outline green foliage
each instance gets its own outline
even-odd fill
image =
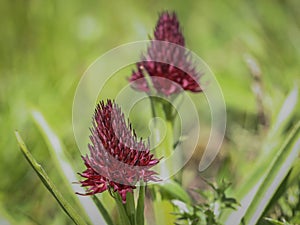
[[[272,163],[265,175],[262,179],[262,181],[258,181],[258,190],[255,196],[250,203],[249,207],[246,212],[244,219],[247,224],[256,224],[269,204],[276,195],[276,192],[280,187],[282,183],[287,176],[297,158],[300,153],[300,121],[295,127],[283,145],[283,147],[279,150]]]
[[[159,189],[162,194],[163,198],[170,200],[176,199],[182,201],[186,203],[190,203],[191,201],[191,200],[187,192],[176,182],[172,180],[168,180],[168,181],[161,183],[157,184],[158,187],[159,185]]]
[[[176,213],[177,217],[177,221],[176,224],[181,225],[179,224],[202,225],[219,225],[223,224],[221,220],[221,213],[226,209],[236,210],[239,204],[235,198],[229,197],[227,196],[226,191],[230,186],[230,183],[222,181],[218,186],[210,182],[206,181],[209,186],[212,190],[201,190],[199,189],[195,190],[203,199],[201,203],[192,204],[186,204],[182,202],[180,203],[184,205],[184,209],[180,208],[180,204],[176,201],[175,204],[179,209],[180,213]]]
[[[299,182],[295,184],[290,187],[285,191],[267,214],[269,217],[274,218],[280,218],[281,221],[288,221],[292,224],[300,224],[300,198],[299,200],[300,192],[300,182],[298,181]]]

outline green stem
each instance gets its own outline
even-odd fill
[[[125,206],[125,210],[129,219],[131,224],[133,225],[137,224],[135,222],[135,208],[134,197],[133,193],[128,192],[126,198],[126,202],[124,206]]]
[[[116,192],[115,197],[116,205],[119,213],[120,223],[120,224],[125,225],[132,225],[125,209],[125,207],[122,201],[121,196],[117,193]]]
[[[156,97],[149,96],[150,103],[152,116],[154,119],[156,116],[155,103],[154,104],[155,98]]]
[[[156,97],[152,97],[150,98],[153,117],[158,117],[164,120],[165,122],[165,136],[163,137],[162,131],[162,127],[158,126],[160,125],[159,123],[155,123],[153,132],[154,132],[152,143],[153,146],[156,146],[155,153],[157,158],[161,158],[162,157],[165,159],[172,155],[173,151],[173,124],[172,126],[173,121],[169,119],[166,112],[164,100],[162,100]],[[173,166],[171,161],[167,160],[165,164],[159,164],[160,166],[160,174],[164,177],[166,177],[173,172]]]
[[[166,158],[171,157],[173,153],[173,126],[172,121],[166,120],[166,135],[163,141],[162,146],[165,159]],[[168,160],[166,161],[168,170],[168,174],[173,174],[174,170],[174,166],[173,161]]]
[[[18,132],[16,130],[15,134],[19,145],[21,150],[25,157],[37,174],[45,186],[57,201],[65,212],[71,219],[75,224],[80,225],[85,225],[87,224],[72,207],[63,197],[62,195],[50,179],[46,172],[45,171],[40,164],[39,165],[27,148],[23,140]]]
[[[152,97],[150,98],[153,117],[158,117],[164,119],[166,127],[165,137],[163,137],[160,129],[159,128],[159,124],[155,123],[154,132],[154,139],[152,143],[155,147],[158,143],[158,141],[162,141],[158,147],[155,150],[156,157],[160,158],[162,157],[166,159],[173,154],[173,122],[168,115],[165,108],[163,100],[156,97]],[[153,191],[155,196],[155,200],[153,202],[153,206],[156,224],[170,224],[170,220],[171,214],[172,209],[170,209],[170,203],[167,201],[163,201],[159,188],[160,187],[154,186]],[[170,160],[166,160],[164,164],[159,164],[160,168],[160,173],[163,177],[167,177],[172,174],[173,170],[173,164]],[[160,139],[165,138],[162,140]]]
[[[164,119],[166,127],[165,137],[160,144],[156,149],[156,156],[166,158],[171,157],[174,152],[174,124],[176,119],[177,113],[174,108],[170,103],[165,100],[160,99],[156,97],[150,97],[151,106],[152,112],[152,117],[159,117]],[[157,224],[169,224],[174,218],[170,213],[172,210],[172,206],[168,201],[164,201],[158,187],[154,187],[153,190],[155,194],[155,199],[153,203],[153,206],[155,218]],[[181,160],[181,155],[175,155],[175,159],[173,155],[173,160],[166,160],[164,164],[160,164],[160,174],[164,177],[168,177],[172,174],[174,174],[177,165]],[[155,123],[154,132],[154,141],[152,142],[155,146],[159,143],[156,141],[162,138],[161,132],[158,128],[159,124]],[[181,185],[182,173],[180,171],[177,175],[177,179]]]
[[[175,150],[175,142],[174,138],[175,132],[174,134],[175,122],[177,114],[176,110],[174,110],[174,108],[171,103],[167,102],[163,102],[162,104],[165,115],[167,127],[166,146],[167,150],[166,154],[170,154],[168,156],[172,155],[174,150]],[[177,165],[181,165],[181,161],[184,156],[182,151],[180,151],[179,154],[174,154],[173,159],[169,168],[171,167],[171,169],[172,175],[175,172]],[[180,185],[182,182],[182,172],[180,169],[174,177],[174,178]]]
[[[139,225],[144,225],[144,205],[145,191],[145,187],[143,183],[142,182],[141,180],[139,190],[139,195],[137,204],[136,215],[136,224]]]

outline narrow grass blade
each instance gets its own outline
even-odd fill
[[[298,88],[296,85],[286,98],[282,105],[281,109],[278,114],[274,124],[269,134],[269,138],[270,136],[272,140],[273,138],[271,137],[280,136],[283,130],[284,130],[285,126],[292,116],[294,111],[295,111],[298,100]]]
[[[70,185],[77,180],[75,172],[67,158],[64,152],[65,148],[58,137],[51,128],[42,114],[42,113],[36,110],[32,110],[32,115],[33,119],[41,133],[49,149],[52,158],[56,166],[57,170],[63,179],[69,189],[70,194],[74,196],[75,202],[80,202],[79,207],[84,209],[89,218],[93,224],[105,223],[101,216],[98,212],[98,209],[102,214],[103,208],[97,207],[100,206],[96,204],[88,197],[83,197],[75,194],[75,192],[84,193],[85,191],[80,185],[76,184]],[[109,223],[109,220],[106,220],[105,217],[106,223]]]
[[[37,174],[45,186],[57,201],[68,216],[72,219],[75,224],[80,225],[85,225],[87,224],[80,216],[72,207],[63,197],[56,187],[52,182],[40,164],[38,164],[27,148],[19,133],[16,130],[15,134],[19,145],[21,150],[25,157]]]
[[[91,196],[94,202],[101,213],[107,225],[114,225],[114,224],[108,212],[105,207],[104,207],[102,203],[97,197],[98,196],[93,195]]]

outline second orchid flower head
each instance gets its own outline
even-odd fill
[[[141,61],[136,64],[137,68],[133,71],[129,80],[133,88],[137,90],[149,93],[152,85],[157,93],[164,96],[169,96],[180,93],[184,90],[194,92],[201,92],[202,88],[199,81],[202,75],[195,67],[190,57],[190,53],[185,48],[185,40],[177,17],[174,12],[170,13],[165,11],[160,14],[154,31],[154,35],[148,48],[146,53],[141,56]],[[147,80],[148,75],[152,84],[149,84],[149,79]]]

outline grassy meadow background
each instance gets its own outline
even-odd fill
[[[295,86],[300,84],[300,2],[296,0],[210,1],[199,0],[149,1],[93,1],[67,0],[63,1],[13,0],[1,0],[0,5],[0,177],[0,224],[8,222],[12,224],[73,224],[44,187],[21,153],[14,136],[14,129],[19,130],[32,153],[50,175],[62,193],[66,192],[66,188],[58,175],[44,139],[32,118],[30,110],[34,108],[40,111],[65,146],[67,155],[71,158],[75,168],[80,172],[83,168],[72,130],[72,103],[76,87],[83,73],[96,58],[113,48],[126,43],[146,39],[152,34],[158,13],[163,10],[175,10],[183,28],[187,46],[205,60],[214,73],[222,89],[227,107],[228,116],[226,137],[220,154],[207,173],[208,177],[225,178],[230,181],[237,187],[245,178],[254,161],[260,154],[261,141],[265,136],[264,130],[258,125],[256,97],[251,88],[253,80],[244,58],[249,54],[257,61],[261,69],[266,113],[271,123],[287,95]],[[285,129],[291,127],[300,117],[300,106],[298,102],[296,110]],[[126,84],[126,79],[119,79],[109,88],[112,93],[118,92],[119,88]]]

